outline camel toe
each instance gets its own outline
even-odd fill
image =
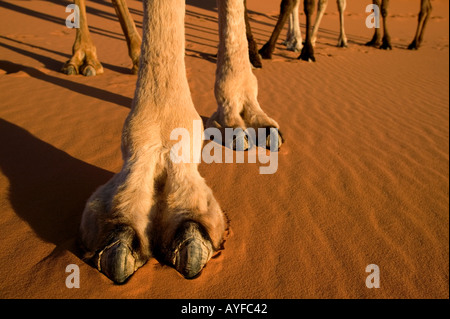
[[[99,258],[100,270],[109,278],[118,284],[123,284],[135,271],[135,266],[136,262],[131,250],[128,245],[120,240],[105,248],[100,254]]]
[[[182,229],[176,239],[175,259],[174,263],[175,269],[187,279],[192,279],[199,275],[202,270],[211,257],[213,250],[212,245],[209,239],[205,238],[205,236],[197,223],[193,222],[187,222],[182,227]]]

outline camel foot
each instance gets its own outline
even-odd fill
[[[270,47],[269,43],[266,43],[259,51],[260,56],[264,59],[272,59],[272,51],[273,51]]]
[[[216,128],[222,131],[222,133],[225,137],[222,141],[222,145],[226,147],[235,151],[246,151],[250,149],[253,145],[252,140],[246,133],[242,128],[238,127],[234,129],[234,134],[229,139],[226,133],[224,133],[224,127],[220,124],[218,122],[216,117],[217,113],[215,113],[208,121],[206,125],[207,128]]]
[[[95,51],[95,47],[85,47],[79,49],[75,51],[71,59],[64,64],[61,71],[65,74],[70,75],[76,75],[81,74],[85,76],[95,76],[103,73],[103,68],[101,64],[97,59]]]
[[[316,62],[316,60],[314,54],[314,50],[312,45],[305,45],[302,50],[301,54],[298,59],[301,60],[309,62]]]
[[[135,75],[139,74],[138,73],[139,67],[139,63],[135,63],[131,69],[131,73]]]
[[[337,47],[342,48],[346,48],[348,47],[348,43],[346,39],[339,39],[337,46]]]
[[[414,40],[408,47],[408,50],[418,50],[420,46],[417,42],[417,41]]]
[[[283,45],[285,45],[287,50],[292,52],[296,52],[297,53],[302,51],[303,45],[301,41],[297,41],[296,39],[292,40],[287,40],[283,42]]]
[[[254,50],[250,50],[249,53],[250,61],[252,65],[253,68],[258,69],[262,68],[262,64],[261,57],[256,49]]]
[[[264,147],[272,151],[278,151],[285,140],[282,134],[279,130],[275,122],[265,114],[260,114],[253,117],[244,117],[239,120],[244,121],[246,128],[254,128],[254,134],[247,131],[240,127],[234,128],[234,134],[228,141],[226,132],[225,134],[225,140],[223,143],[224,146],[237,151],[245,151],[249,150],[254,146]],[[217,113],[214,113],[206,125],[207,128],[211,127],[220,129],[221,130],[230,126],[219,124],[217,117]],[[265,128],[265,134],[259,137],[259,128]]]
[[[245,151],[249,150],[252,146],[251,139],[249,139],[248,135],[242,130],[238,130],[238,133],[233,137],[232,141],[228,142],[226,146],[236,151]]]
[[[392,45],[391,47],[390,41],[386,40],[383,40],[383,42],[381,46],[380,45],[380,49],[385,50],[392,50]]]
[[[134,53],[130,54],[131,59],[133,64],[130,71],[131,71],[132,74],[138,74],[140,62],[140,44],[139,46],[139,50],[134,51]]]
[[[77,69],[74,65],[70,64],[67,64],[62,68],[62,72],[66,74],[67,75],[76,75],[78,74],[78,70]]]
[[[297,53],[300,53],[303,47],[303,46],[297,43],[293,44],[288,44],[286,49],[289,51]]]
[[[380,47],[381,43],[379,40],[376,40],[372,39],[372,40],[366,43],[365,46],[373,47],[376,48]]]
[[[137,268],[136,263],[136,258],[131,247],[132,238],[129,232],[125,231],[115,236],[111,243],[100,252],[98,256],[98,270],[105,274],[109,278],[118,284],[123,284],[133,275]]]
[[[279,151],[279,150],[284,142],[285,144],[285,139],[283,135],[279,129],[272,127],[267,127],[266,130],[266,138],[265,142],[262,142],[261,145],[265,145],[267,149],[273,152]]]
[[[69,75],[76,75],[81,74],[85,76],[95,76],[103,73],[103,68],[100,63],[96,64],[87,63],[80,65],[78,65],[70,60],[69,61],[65,63],[61,70],[64,74]]]
[[[173,264],[176,270],[187,279],[192,279],[199,275],[211,257],[213,252],[213,248],[208,236],[198,223],[190,221],[183,223],[175,236],[173,254],[174,252]]]
[[[81,73],[86,76],[88,77],[92,76],[96,76],[97,73],[95,67],[91,65],[87,65],[83,67]]]

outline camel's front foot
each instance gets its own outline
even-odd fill
[[[129,51],[129,55],[131,59],[133,64],[131,69],[131,73],[134,74],[138,74],[140,60],[141,48],[141,44],[142,42],[140,37],[136,37],[138,38],[134,38],[130,45]]]
[[[420,46],[416,40],[415,40],[408,46],[408,50],[417,50],[421,47]]]
[[[133,250],[133,245],[134,231],[126,227],[125,229],[115,233],[107,246],[101,251],[98,254],[97,268],[109,278],[118,284],[122,284],[126,282],[129,277],[131,277],[137,269],[137,254]]]
[[[281,146],[285,141],[284,137],[280,130],[278,128],[272,127],[267,127],[265,137],[266,137],[264,142],[262,141],[257,142],[260,143],[257,145],[266,145],[266,148],[272,151],[278,151],[281,147]]]
[[[267,148],[272,151],[278,151],[281,147],[285,140],[282,134],[279,130],[279,126],[276,121],[267,116],[261,109],[258,103],[251,106],[247,105],[238,115],[237,113],[225,115],[221,113],[221,109],[210,118],[206,126],[220,129],[225,136],[224,145],[236,151],[246,151],[252,148],[254,145]],[[225,129],[233,129],[233,136],[228,136]],[[222,111],[227,111],[222,108]],[[249,128],[253,129],[251,132]]]
[[[202,270],[210,259],[213,253],[213,248],[208,235],[199,224],[191,221],[187,221],[179,227],[174,239],[173,248],[173,255],[172,262],[176,270],[187,279],[195,278]]]
[[[382,43],[380,47],[380,49],[385,50],[392,50],[392,46],[390,42],[390,39],[385,37],[384,36]]]
[[[301,54],[298,59],[301,60],[309,62],[316,62],[316,58],[315,60],[313,45],[310,43],[305,43],[305,45],[302,50]]]
[[[245,106],[243,112],[241,112],[241,116],[245,123],[247,128],[252,128],[255,130],[256,138],[255,144],[260,147],[265,147],[272,151],[278,151],[281,147],[285,140],[280,130],[277,122],[273,119],[268,116],[260,107],[258,102],[253,102]]]
[[[346,37],[340,36],[338,40],[337,48],[338,47],[343,48],[347,48],[348,46],[348,42]]]
[[[262,64],[261,57],[258,52],[250,52],[250,61],[254,69],[258,69],[262,68]]]
[[[271,48],[271,46],[269,42],[265,44],[259,51],[260,56],[264,59],[272,59],[272,56],[273,48]]]
[[[131,73],[136,75],[137,73],[138,75],[139,65],[139,58],[135,59],[137,60],[133,60],[133,65],[131,69]]]
[[[256,129],[254,134],[248,132],[248,129],[244,131],[243,129],[237,131],[237,133],[233,136],[232,140],[227,143],[230,148],[237,151],[246,151],[250,149],[255,145],[265,148],[271,151],[278,151],[281,147],[281,145],[285,142],[284,138],[282,134],[276,126],[272,126],[270,127],[264,127]]]
[[[277,127],[273,126],[269,127],[264,127],[255,129],[254,134],[249,132],[249,129],[245,130],[241,128],[235,129],[234,130],[235,133],[230,141],[225,141],[225,145],[230,148],[236,151],[246,151],[252,148],[254,145],[265,148],[271,151],[278,151],[281,147],[285,140],[282,134]]]
[[[374,35],[374,36],[370,41],[365,44],[367,46],[376,48],[380,47],[381,43],[381,42],[380,38],[376,35]]]
[[[103,73],[103,68],[101,64],[98,60],[96,54],[96,49],[93,45],[89,46],[86,45],[76,49],[75,48],[72,58],[64,64],[62,68],[62,72],[68,75],[76,75],[81,74],[87,76],[93,76],[98,75]]]
[[[288,51],[296,52],[297,53],[302,51],[303,45],[301,40],[297,40],[296,38],[292,38],[285,41],[282,43],[287,46],[286,47]]]

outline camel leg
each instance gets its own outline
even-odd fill
[[[348,45],[347,39],[344,26],[344,15],[346,7],[346,0],[337,0],[338,8],[340,16],[340,34],[337,47],[347,47]]]
[[[263,59],[272,59],[272,54],[275,48],[276,43],[280,34],[296,3],[296,0],[282,0],[280,7],[280,14],[274,30],[269,40],[259,51]]]
[[[168,162],[167,177],[165,183],[164,194],[165,202],[160,214],[154,218],[154,249],[155,255],[168,264],[173,266],[181,274],[188,279],[192,278],[198,275],[209,260],[214,252],[220,250],[225,230],[225,219],[223,213],[212,192],[198,172],[196,164],[182,163],[176,164]]]
[[[287,50],[295,52],[301,52],[303,45],[302,35],[301,32],[299,18],[299,12],[300,0],[296,0],[295,5],[292,12],[289,17],[289,25],[287,37],[286,41],[282,43],[287,46]]]
[[[152,256],[156,255],[173,266],[187,278],[192,278],[200,272],[215,250],[219,249],[225,229],[224,216],[211,191],[199,174],[196,163],[201,153],[202,138],[202,132],[194,135],[194,123],[202,123],[192,101],[186,74],[184,22],[185,14],[185,0],[144,0],[143,40],[137,84],[131,110],[125,122],[122,135],[122,154],[124,162],[122,170],[93,194],[86,204],[80,227],[80,241],[88,259],[102,272],[117,283],[123,283]],[[181,139],[181,147],[190,151],[186,162],[177,163],[174,149],[178,141],[172,139],[173,132],[180,131],[187,132],[189,140]]]
[[[424,7],[423,11],[426,12],[426,17],[424,20],[423,24],[422,29],[419,36],[418,46],[419,48],[422,43],[425,31],[428,21],[431,16],[432,9],[432,5],[430,0],[422,0],[423,6]]]
[[[244,8],[242,0],[218,0],[219,16],[219,38],[220,38],[215,88],[215,94],[218,105],[218,109],[209,120],[207,124],[208,127],[215,127],[220,129],[229,128],[246,130],[248,128],[254,128],[257,134],[260,128],[274,128],[278,129],[278,125],[274,120],[267,116],[261,108],[257,99],[258,91],[258,86],[256,78],[252,71],[247,51],[248,47],[244,30],[245,26],[245,22],[243,18]],[[278,131],[277,146],[272,145],[271,150],[278,149],[282,143],[282,137]],[[251,141],[246,140],[243,144],[242,150],[249,149]],[[264,140],[264,145],[270,148],[270,144],[268,140]],[[236,147],[234,141],[227,141],[232,143],[233,147]]]
[[[157,142],[153,140],[154,144],[144,153],[140,154],[139,158],[131,152],[124,156],[125,160],[122,170],[103,186],[99,187],[87,202],[82,217],[80,228],[80,237],[79,241],[84,252],[85,259],[89,261],[100,271],[116,283],[122,284],[140,267],[151,257],[150,243],[148,236],[148,226],[151,210],[154,203],[154,181],[157,176],[157,166],[161,167],[158,161],[159,146]]]
[[[319,27],[325,12],[328,5],[328,0],[319,0],[318,2],[318,6],[316,19],[314,25],[311,38],[311,42],[313,46],[315,46],[317,38]]]
[[[294,6],[293,12],[289,15],[288,26],[288,30],[286,36],[286,40],[282,42],[283,45],[287,45],[288,43],[288,42],[293,35],[292,35],[294,31],[293,20],[294,13],[295,9],[295,7]]]
[[[76,36],[72,51],[72,56],[70,60],[65,63],[62,69],[62,72],[68,75],[82,74],[86,76],[93,76],[103,73],[103,68],[96,55],[96,48],[91,39],[88,27],[86,11],[85,0],[74,0],[74,3],[79,7],[80,13],[80,28],[76,28]]]
[[[150,140],[155,139],[154,133],[147,129],[152,126],[159,129],[157,136],[161,136],[162,148],[168,151],[161,154],[164,165],[164,178],[158,187],[161,191],[159,206],[150,225],[153,251],[156,256],[173,267],[186,278],[193,278],[199,274],[215,251],[221,248],[226,225],[223,213],[212,192],[198,171],[203,140],[203,126],[198,134],[194,134],[194,124],[202,125],[201,119],[194,107],[186,74],[185,59],[185,0],[145,0],[143,48],[134,105],[136,109],[129,122],[138,131],[144,130],[145,134],[135,134],[139,141],[131,141],[131,145],[142,142],[142,152],[147,148]],[[189,149],[189,158],[177,161],[175,146],[181,143],[183,149]],[[172,134],[181,130],[189,133],[189,139],[180,141],[172,140]],[[244,9],[239,17],[243,22],[241,30],[246,44]],[[249,62],[248,45],[243,55]]]
[[[379,28],[375,28],[374,34],[372,38],[369,42],[366,43],[366,46],[377,47],[379,47],[381,44],[381,34]],[[381,7],[381,1],[383,0],[373,0],[373,4],[379,7]]]
[[[249,47],[249,51],[250,61],[252,64],[254,68],[262,68],[262,63],[261,58],[259,54],[257,45],[252,33],[251,27],[248,14],[247,5],[247,0],[244,0],[245,12],[246,33]]]
[[[306,37],[305,44],[299,57],[300,60],[309,61],[311,61],[315,62],[314,51],[312,43],[312,15],[314,11],[315,4],[315,0],[304,0],[304,9],[306,17]]]
[[[422,0],[421,3],[421,10],[419,14],[418,23],[416,34],[413,41],[412,42],[408,47],[409,50],[415,50],[419,49],[423,39],[425,29],[428,21],[431,14],[432,8],[431,1],[429,0]]]
[[[119,20],[127,42],[129,55],[132,61],[133,65],[131,70],[133,74],[137,74],[138,69],[139,65],[139,61],[141,45],[141,38],[136,28],[134,21],[131,16],[127,5],[126,0],[112,0],[113,7],[114,7]]]
[[[389,0],[383,0],[381,7],[381,13],[383,20],[383,28],[384,32],[382,42],[380,49],[387,50],[392,50],[391,41],[389,33],[387,27],[387,20],[388,14]]]

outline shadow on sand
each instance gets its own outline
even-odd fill
[[[73,157],[49,144],[38,139],[25,130],[0,118],[0,170],[8,179],[10,184],[8,192],[10,202],[16,214],[23,220],[28,223],[35,233],[43,240],[54,244],[58,247],[69,250],[79,257],[79,252],[75,244],[82,213],[87,199],[99,185],[103,184],[112,177],[113,173],[86,163]]]

